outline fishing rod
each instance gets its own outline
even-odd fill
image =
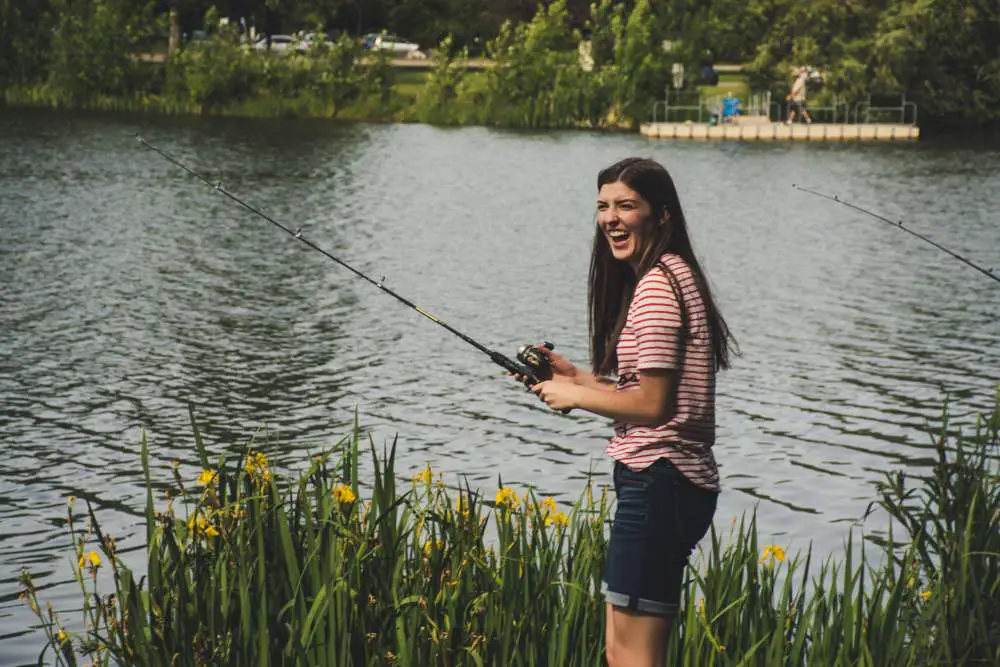
[[[495,363],[510,372],[520,376],[528,387],[551,378],[551,371],[548,358],[536,346],[524,345],[519,348],[517,355],[518,362],[497,351],[492,350],[438,318],[423,308],[384,285],[384,277],[377,281],[324,249],[303,236],[301,227],[294,231],[228,191],[221,182],[212,182],[165,151],[151,144],[137,133],[136,140],[146,148],[156,153],[248,211],[271,223],[297,240],[325,256],[382,291],[450,332],[489,357]],[[543,345],[550,350],[555,346],[547,342]]]
[[[898,228],[939,249],[994,280],[1000,283],[1000,277],[994,273],[994,268],[987,269],[973,262],[923,235],[904,226],[901,220],[895,221],[859,206],[843,200],[838,197],[821,193],[814,190],[793,184],[793,188],[812,195],[838,203],[883,222],[893,227]]]

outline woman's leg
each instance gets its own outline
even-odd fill
[[[617,498],[605,563],[602,590],[606,600],[606,654],[610,667],[663,666],[671,620],[678,611],[684,572],[692,549],[708,530],[715,511],[717,494],[694,486],[667,460],[661,459],[645,470],[633,471],[619,463],[615,464],[613,480]]]
[[[666,647],[671,621],[670,617],[654,615],[618,607],[606,602],[606,656],[609,667],[663,667],[666,656]]]

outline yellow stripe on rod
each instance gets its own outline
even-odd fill
[[[416,310],[423,315],[436,323],[442,324],[436,317],[429,313],[419,306],[415,306]]]

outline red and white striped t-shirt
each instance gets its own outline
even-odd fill
[[[679,370],[675,390],[670,398],[672,406],[667,422],[658,426],[644,426],[615,422],[615,434],[609,442],[607,454],[634,470],[642,470],[662,457],[668,458],[687,478],[700,487],[716,491],[720,488],[718,469],[712,451],[715,438],[715,373],[706,306],[697,287],[695,276],[685,261],[675,254],[667,253],[660,260],[671,270],[680,288],[687,317],[687,332],[682,342],[682,311],[672,283],[660,266],[654,266],[637,284],[617,346],[617,391],[628,391],[639,386],[639,371],[659,369]]]

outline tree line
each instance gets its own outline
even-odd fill
[[[856,100],[871,94],[902,95],[919,106],[922,127],[930,129],[1000,128],[1000,4],[993,0],[649,0],[550,0],[543,2],[528,0],[0,0],[0,87],[40,86],[69,100],[93,93],[125,94],[134,78],[132,56],[137,50],[163,48],[172,33],[214,28],[220,17],[265,33],[318,29],[354,39],[367,32],[386,30],[418,42],[425,49],[495,58],[515,40],[544,35],[544,39],[523,46],[542,63],[521,62],[523,71],[544,66],[580,68],[575,53],[581,40],[591,41],[595,71],[547,77],[552,85],[582,85],[584,90],[618,88],[615,113],[634,113],[639,123],[670,83],[670,65],[683,62],[691,74],[710,62],[742,63],[754,87],[780,96],[787,89],[791,68],[806,63],[824,74],[820,99]],[[515,77],[501,83],[508,92],[525,82]],[[604,81],[611,76],[639,78],[633,83]],[[537,92],[537,76],[529,85],[518,93]],[[526,31],[537,20],[545,22],[545,30]],[[551,96],[566,98],[576,93],[546,91]],[[664,41],[674,46],[668,53],[663,50]],[[643,25],[629,20],[642,15]]]

